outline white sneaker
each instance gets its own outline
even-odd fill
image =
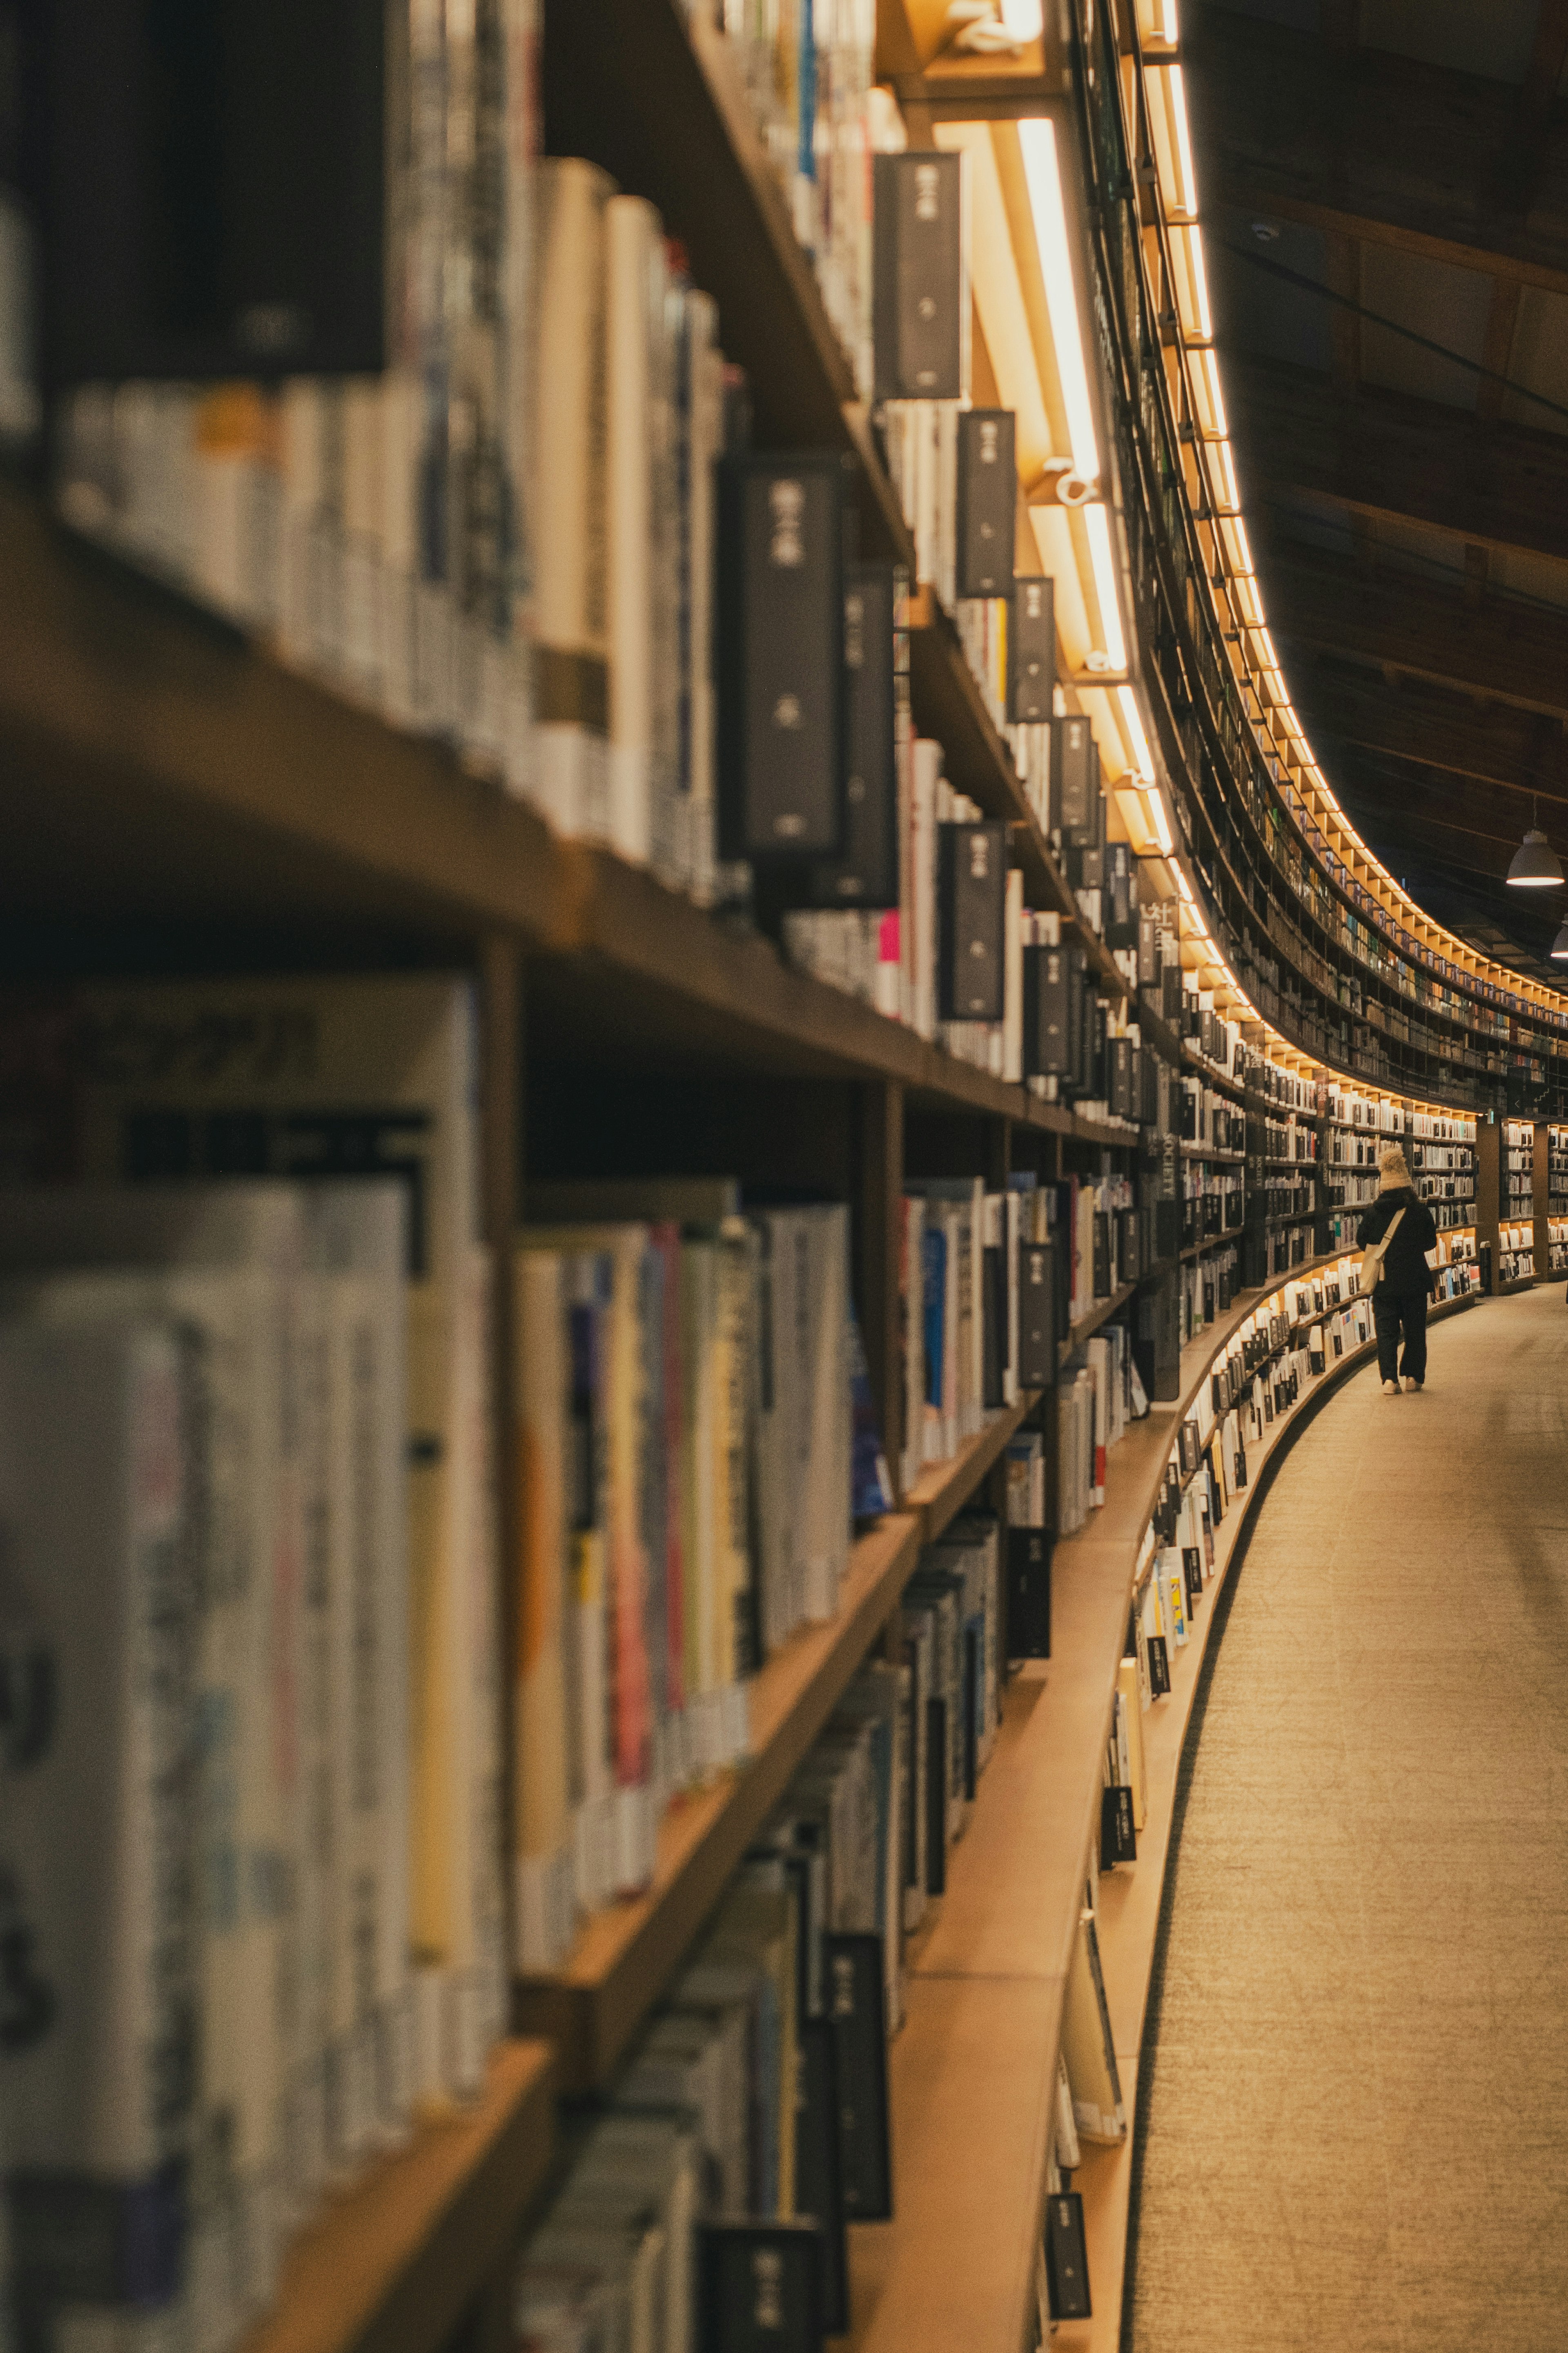
[[[1383,1395],[1390,1397],[1397,1397],[1400,1393],[1398,1382],[1393,1379],[1383,1380],[1382,1386]]]
[[[1404,1377],[1403,1385],[1405,1393],[1414,1393],[1419,1391],[1423,1384],[1411,1377]]]

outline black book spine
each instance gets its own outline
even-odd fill
[[[1005,913],[1007,848],[1005,826],[1000,820],[941,825],[938,827],[938,1015],[944,1020],[1000,1021],[1004,1011]]]
[[[1056,771],[1060,778],[1060,828],[1065,843],[1078,848],[1094,846],[1099,839],[1097,804],[1099,798],[1096,764],[1097,755],[1088,719],[1069,715],[1056,722]]]
[[[972,408],[960,413],[958,422],[957,470],[956,592],[959,598],[999,598],[1012,596],[1018,488],[1014,454],[1014,416],[1010,410]]]
[[[834,1932],[823,1940],[828,2016],[835,2036],[840,2120],[840,2154],[844,2211],[849,2220],[858,2221],[889,2220],[894,2211],[884,1989],[884,1945],[879,1935]]]
[[[840,2140],[842,2106],[838,2078],[837,2037],[831,2019],[802,2016],[798,2024],[798,2095],[797,2104],[795,2211],[800,2219],[817,2221],[822,2235],[822,2321],[828,2334],[841,2333],[849,2327],[849,2267]]]
[[[873,318],[874,391],[877,399],[961,399],[966,394],[968,286],[965,250],[964,168],[959,155],[911,151],[874,157]]]
[[[1045,1388],[1054,1386],[1056,1369],[1056,1323],[1054,1304],[1054,1261],[1049,1243],[1020,1242],[1018,1382],[1022,1388]]]
[[[772,862],[840,856],[844,843],[844,615],[842,551],[843,467],[833,454],[747,455],[725,459],[718,481],[719,592],[716,617],[720,762],[719,849],[726,860]]]
[[[1102,1869],[1138,1859],[1130,1788],[1118,1784],[1107,1786],[1102,1792],[1100,1856]]]
[[[980,1621],[970,1620],[964,1628],[964,1658],[962,1766],[962,1790],[966,1802],[972,1803],[978,1788],[979,1746],[983,1700],[983,1656]]]
[[[1014,723],[1047,724],[1053,717],[1056,648],[1054,607],[1054,582],[1049,575],[1016,575],[1009,639],[1009,716]]]
[[[849,567],[844,586],[845,741],[846,768],[843,857],[812,867],[807,896],[814,906],[876,909],[897,906],[899,897],[898,782],[899,691],[907,692],[907,676],[900,670],[898,626],[906,591],[906,575],[890,564],[860,563]]]
[[[1012,1527],[1008,1530],[1009,1588],[1009,1647],[1012,1657],[1049,1659],[1051,1652],[1051,1540],[1047,1530]]]
[[[1092,2312],[1082,2197],[1075,2191],[1053,2192],[1047,2200],[1044,2247],[1047,2290],[1051,2319],[1057,2322],[1091,2319]]]
[[[822,2353],[824,2331],[823,2234],[817,2222],[703,2222],[697,2224],[696,2271],[699,2353]]]
[[[945,1892],[948,1804],[948,1751],[947,1703],[934,1695],[927,1701],[926,1774],[925,1800],[927,1819],[927,1894],[938,1896]]]

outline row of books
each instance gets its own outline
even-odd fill
[[[738,75],[800,245],[811,259],[828,314],[853,367],[861,398],[872,397],[874,359],[873,338],[873,158],[877,150],[905,143],[901,120],[874,83],[875,17],[874,0],[834,0],[827,6],[806,0],[722,0],[716,12],[703,0],[682,0],[688,16],[702,10],[719,24],[730,41]]]
[[[1394,1098],[1369,1096],[1336,1080],[1329,1080],[1326,1089],[1326,1112],[1332,1125],[1368,1132],[1387,1138],[1411,1137],[1425,1141],[1475,1144],[1477,1124],[1473,1116],[1414,1110]]]
[[[1054,1377],[1064,1293],[1057,1275],[1053,1221],[1054,1197],[1022,1172],[1002,1192],[988,1193],[981,1178],[908,1180],[903,1197],[899,1255],[899,1310],[905,1416],[903,1489],[913,1487],[926,1468],[947,1460],[982,1428],[987,1412],[1015,1403],[1025,1391],[1050,1386]]]
[[[517,1692],[518,1966],[548,1970],[565,1957],[582,1915],[649,1883],[659,1820],[669,1799],[748,1753],[747,1680],[800,1624],[834,1615],[855,1518],[885,1510],[893,1498],[874,1438],[859,1493],[854,1461],[849,1216],[842,1205],[741,1208],[736,1185],[669,1178],[535,1187],[516,1266],[521,1377],[519,1448],[529,1495],[519,1588],[528,1601]]]
[[[1215,1008],[1213,990],[1189,989],[1182,984],[1181,1034],[1205,1064],[1241,1085],[1248,1060],[1256,1061],[1263,1070],[1275,1071],[1276,1066],[1265,1063],[1262,1057],[1251,1056],[1243,1040],[1240,1022],[1226,1019]],[[1276,1071],[1277,1080],[1285,1081],[1287,1074]]]
[[[83,2302],[179,2308],[196,2344],[228,2346],[267,2308],[286,2240],[331,2187],[402,2137],[418,2109],[475,2092],[504,2017],[499,1857],[491,1836],[500,1793],[482,1260],[455,1271],[446,1363],[418,1334],[407,1190],[397,1179],[19,1189],[5,1197],[0,1380],[15,1670],[14,1786],[0,1828],[11,1948],[25,1957],[22,2031],[7,2040],[3,2064],[15,2263],[33,2318]],[[121,2254],[94,2275],[96,2234],[69,2236],[65,2219],[110,2182]],[[410,1423],[422,1419],[445,1440],[440,1464],[410,1470]]]
[[[1189,1160],[1181,1167],[1181,1245],[1184,1249],[1242,1227],[1245,1220],[1245,1193],[1241,1168],[1216,1168]]]
[[[69,520],[238,621],[404,724],[450,736],[496,771],[520,782],[528,773],[529,448],[535,384],[534,9],[449,11],[409,5],[388,20],[386,237],[381,256],[354,255],[387,282],[385,368],[377,377],[198,386],[175,381],[85,385],[64,406],[58,451],[58,497]],[[181,264],[155,246],[144,258],[152,282]],[[250,178],[257,169],[249,154],[222,162]]]
[[[1180,1082],[1179,1131],[1181,1139],[1222,1152],[1245,1152],[1245,1121],[1243,1113],[1231,1097],[1223,1095],[1197,1077],[1184,1076]]]
[[[1270,1160],[1294,1163],[1315,1162],[1318,1158],[1316,1125],[1292,1113],[1283,1118],[1266,1117],[1254,1125],[1253,1151]]]
[[[1218,1250],[1205,1250],[1199,1259],[1181,1267],[1178,1293],[1180,1341],[1185,1346],[1228,1308],[1241,1283],[1240,1251],[1234,1243]]]
[[[1534,1232],[1532,1223],[1504,1223],[1499,1229],[1498,1279],[1502,1283],[1518,1282],[1533,1279],[1535,1271],[1534,1254]]]
[[[1282,1110],[1312,1113],[1319,1109],[1314,1083],[1274,1062],[1268,1056],[1251,1047],[1243,1049],[1234,1065],[1234,1075],[1249,1092],[1260,1094]]]
[[[1096,1306],[1144,1271],[1144,1257],[1139,1218],[1132,1179],[1105,1173],[1097,1177],[1068,1176],[1058,1187],[1059,1215],[1065,1245],[1070,1324],[1081,1323]]]
[[[1552,1219],[1548,1228],[1548,1256],[1547,1271],[1553,1274],[1568,1271],[1568,1219]]]
[[[1148,1414],[1149,1405],[1125,1325],[1114,1322],[1088,1339],[1065,1370],[1057,1389],[1055,1534],[1063,1537],[1076,1533],[1105,1503],[1108,1453],[1124,1435],[1128,1423]]]
[[[999,1725],[1005,1663],[1001,1531],[993,1518],[970,1513],[922,1554],[900,1608],[897,1659],[866,1664],[843,1697],[726,1893],[712,1924],[626,2065],[604,2109],[582,2128],[560,2187],[524,2244],[515,2278],[514,2324],[519,2343],[544,2353],[603,2343],[638,2353],[698,2353],[700,2347],[755,2340],[760,2309],[775,2341],[810,2345],[850,2326],[846,2225],[891,2219],[895,2193],[885,2045],[901,2021],[903,1942],[943,1894],[949,1847],[962,1835]]]

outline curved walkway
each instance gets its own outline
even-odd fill
[[[1352,1377],[1298,1438],[1265,1499],[1236,1585],[1193,1757],[1160,1979],[1150,1997],[1134,2279],[1123,2337],[1132,2353],[1449,2353],[1489,2344],[1514,2353],[1558,2353],[1568,2342],[1568,1314],[1559,1281],[1436,1325],[1425,1393],[1384,1400],[1370,1368]]]

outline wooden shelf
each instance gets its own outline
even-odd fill
[[[408,2148],[382,2161],[331,2201],[323,2216],[299,2237],[285,2260],[278,2301],[273,2312],[244,2339],[240,2353],[439,2353],[485,2283],[500,2278],[522,2220],[553,2161],[556,2080],[553,2055],[537,2042],[510,2042],[493,2054],[485,2091],[472,2110],[421,2128]]]
[[[556,2044],[565,2089],[577,2093],[605,2083],[665,1987],[751,1841],[770,1812],[900,1598],[924,1544],[933,1540],[964,1505],[1035,1401],[1033,1395],[999,1413],[948,1461],[927,1471],[900,1512],[882,1520],[856,1543],[833,1620],[800,1631],[765,1666],[750,1685],[752,1755],[746,1764],[672,1807],[661,1827],[654,1883],[643,1896],[607,1908],[588,1922],[560,1972],[523,1979],[516,1988],[514,2015],[520,2028]]]
[[[1043,2209],[1062,2001],[1103,1783],[1102,1757],[1132,1598],[1136,1559],[1179,1428],[1214,1361],[1266,1292],[1250,1292],[1181,1354],[1181,1396],[1129,1431],[1107,1457],[1107,1505],[1053,1554],[1053,1659],[1016,1674],[1005,1694],[1003,1724],[964,1837],[950,1856],[947,1893],[910,1954],[906,2023],[890,2053],[897,2210],[892,2224],[857,2226],[851,2233],[853,2344],[858,2353],[948,2353],[957,2345],[1022,2353],[1033,2343],[1033,2251]],[[1076,2179],[1086,2196],[1098,2168],[1122,2211],[1095,2215],[1095,2348],[1118,2343],[1121,2300],[1104,2248],[1125,2241],[1126,2149],[1097,2156]],[[1287,1421],[1276,1422],[1274,1444],[1372,1348],[1371,1344],[1317,1381]],[[1120,2025],[1126,2004],[1113,2010],[1129,2104],[1138,2049]],[[1156,1873],[1124,1874],[1157,1919]],[[1088,2333],[1061,2329],[1052,2342],[1065,2347],[1089,2343]],[[1196,1643],[1177,1657],[1194,1682]]]
[[[415,934],[435,944],[503,926],[541,948],[567,946],[577,927],[583,871],[537,818],[429,742],[406,734],[254,652],[238,633],[57,526],[35,501],[0,484],[0,814],[7,843],[2,903],[29,925],[55,918],[86,931],[106,923],[191,923],[213,937],[221,956],[236,933],[285,963],[298,934],[333,943],[337,957]]]
[[[1209,1238],[1198,1244],[1182,1246],[1180,1254],[1182,1262],[1192,1262],[1228,1244],[1240,1245],[1245,1228],[1234,1228],[1218,1236]]]

